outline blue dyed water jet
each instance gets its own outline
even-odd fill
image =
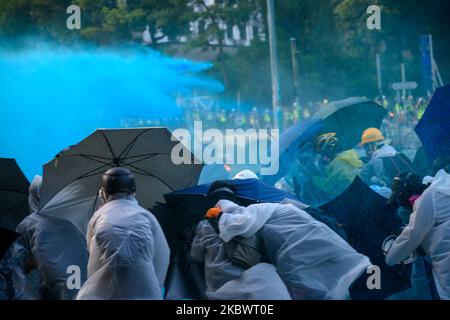
[[[125,117],[146,117],[155,119],[174,116],[183,112],[176,106],[174,93],[188,94],[193,90],[206,90],[210,92],[219,92],[224,89],[221,84],[201,74],[212,66],[208,63],[197,63],[183,59],[175,59],[150,50],[121,50],[89,49],[85,50],[49,47],[37,50],[0,51],[0,157],[14,157],[29,178],[37,173],[41,173],[41,166],[48,161],[63,148],[78,142],[97,128],[112,128],[120,126],[120,120]]]

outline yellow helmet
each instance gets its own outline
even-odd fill
[[[330,147],[335,147],[338,141],[336,137],[336,133],[327,133],[319,136],[315,139],[315,151],[319,153]]]
[[[363,133],[361,139],[361,145],[364,145],[368,143],[376,142],[380,141],[385,140],[385,138],[380,130],[376,128],[367,128]]]

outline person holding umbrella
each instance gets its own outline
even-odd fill
[[[415,172],[411,161],[402,153],[397,152],[389,143],[385,138],[380,130],[376,128],[368,128],[363,132],[360,143],[365,149],[368,162],[361,171],[360,176],[368,185],[378,185],[382,187],[391,187],[392,179],[403,172]]]
[[[140,206],[135,199],[136,187],[134,175],[126,168],[117,167],[107,170],[102,177],[101,189],[100,193],[105,203],[93,216],[89,223],[87,237],[89,254],[88,271],[88,279],[78,293],[77,300],[108,299],[163,299],[162,291],[164,282],[169,264],[170,251],[166,239],[156,218],[148,211]]]
[[[312,182],[317,190],[320,190],[325,193],[325,200],[321,204],[336,197],[340,194],[351,184],[362,168],[363,164],[356,151],[352,149],[348,150],[342,150],[339,140],[335,133],[326,133],[316,137],[314,145],[315,145],[315,152],[319,155],[318,164],[320,174],[312,177]]]
[[[17,271],[23,274],[14,277],[18,280],[15,285],[15,299],[36,299],[69,300],[74,299],[78,292],[78,288],[67,286],[67,280],[70,275],[67,271],[69,266],[74,265],[79,267],[81,284],[86,280],[86,268],[88,257],[84,238],[72,224],[65,220],[40,214],[39,209],[41,198],[41,188],[42,180],[41,176],[36,176],[30,185],[29,202],[31,212],[18,226],[16,230],[21,236],[18,241],[23,245],[16,247],[20,249],[17,253],[22,259],[20,267]]]

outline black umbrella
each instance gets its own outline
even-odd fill
[[[401,226],[401,221],[395,212],[385,210],[387,199],[375,192],[358,177],[353,182],[343,193],[333,200],[320,207],[325,212],[335,217],[339,223],[344,225],[344,229],[347,236],[348,243],[359,252],[369,257],[372,263],[380,267],[381,271],[381,290],[368,290],[365,282],[356,283],[351,292],[352,298],[359,299],[384,299],[390,295],[408,288],[410,285],[410,266],[398,266],[390,267],[385,264],[385,257],[381,249],[383,241],[390,235],[398,231]]]
[[[0,158],[0,226],[12,230],[14,230],[21,220],[29,214],[28,197],[29,185],[28,181],[14,159]]]
[[[192,242],[195,236],[197,223],[204,218],[202,214],[206,207],[202,198],[185,198],[178,202],[163,203],[159,202],[151,208],[151,212],[155,215],[163,230],[169,245],[171,253],[170,263],[165,281],[165,299],[171,300],[188,299],[206,299],[205,293],[206,285],[203,265],[193,262],[190,255],[190,250]]]
[[[10,230],[0,227],[0,261],[11,245],[20,235],[20,234]]]
[[[134,128],[132,129],[99,129],[79,143],[63,151],[53,160],[44,166],[44,175],[41,198],[41,208],[54,196],[65,187],[75,181],[81,181],[85,188],[90,188],[94,194],[99,190],[101,176],[107,169],[118,166],[127,168],[135,174],[137,188],[137,198],[142,206],[148,208],[157,202],[163,200],[163,195],[172,191],[196,185],[202,168],[201,164],[175,164],[171,158],[173,150],[177,145],[183,153],[187,152],[192,163],[194,163],[194,158],[188,149],[183,146],[166,128]]]
[[[322,129],[318,134],[330,132],[335,132],[340,142],[341,147],[345,149],[350,149],[360,142],[361,136],[364,130],[371,127],[379,128],[387,112],[382,106],[366,98],[353,97],[347,99],[330,103],[318,112],[313,115],[312,119],[321,121]]]

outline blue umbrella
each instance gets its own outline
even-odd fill
[[[295,161],[297,152],[309,142],[313,142],[316,136],[329,132],[335,132],[339,140],[341,148],[345,150],[352,148],[358,143],[364,130],[371,127],[380,127],[383,119],[386,114],[386,110],[378,104],[366,98],[357,97],[353,97],[344,100],[333,102],[324,107],[307,121],[296,124],[288,129],[281,135],[279,140],[280,164],[278,173],[273,176],[266,176],[263,180],[269,183],[274,183],[284,176]],[[307,146],[303,150],[308,151]]]
[[[159,203],[150,209],[155,214],[163,229],[169,242],[178,238],[180,234],[185,234],[195,229],[198,222],[202,220],[210,205],[207,199],[207,193],[211,184],[204,184],[192,187],[169,193],[164,195],[166,203]],[[239,204],[245,206],[260,202],[271,203],[277,203],[287,198],[297,200],[292,194],[278,189],[258,179],[247,179],[245,180],[223,180],[229,182],[235,186],[237,199]]]
[[[277,203],[287,198],[296,200],[295,196],[285,191],[276,188],[258,179],[245,179],[241,180],[237,179],[235,180],[225,180],[235,186],[236,190],[236,196],[241,199],[256,203],[261,202]],[[174,201],[177,201],[181,198],[185,198],[191,196],[195,196],[206,197],[209,188],[211,184],[204,184],[169,193],[164,196],[167,202],[170,203]]]
[[[423,116],[415,128],[415,131],[419,137],[430,161],[433,161],[439,157],[450,155],[450,85],[447,85],[436,90]]]

